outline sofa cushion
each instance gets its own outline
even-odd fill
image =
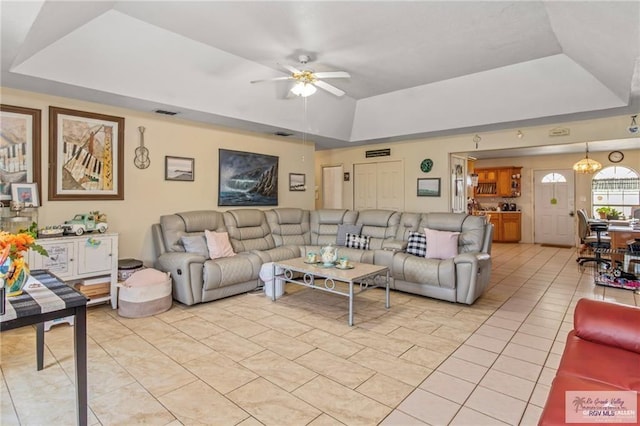
[[[236,254],[233,250],[229,241],[228,232],[213,232],[205,229],[205,234],[209,256],[211,259],[215,259],[233,256]]]
[[[370,237],[356,234],[346,233],[346,239],[345,246],[349,248],[353,248],[367,250],[369,249]]]
[[[427,248],[427,242],[425,234],[418,232],[410,231],[409,234],[407,247],[406,252],[413,255],[421,257],[425,257]]]
[[[340,224],[338,226],[336,240],[336,245],[341,246],[346,246],[346,236],[348,233],[358,235],[361,233],[362,228],[362,224]]]
[[[183,245],[186,252],[191,253],[197,254],[205,257],[209,257],[209,251],[207,245],[206,238],[202,235],[195,235],[191,236],[185,235],[181,237],[181,241]]]
[[[427,244],[426,253],[425,257],[431,259],[449,259],[455,257],[458,253],[458,238],[460,234],[459,232],[442,231],[428,228],[424,228]]]

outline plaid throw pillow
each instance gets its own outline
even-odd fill
[[[413,231],[410,231],[409,234],[407,247],[406,252],[413,255],[421,257],[425,257],[427,250],[427,243],[425,234]]]
[[[363,249],[369,249],[370,237],[368,236],[359,235],[355,234],[347,233],[346,236],[345,246],[350,248]]]

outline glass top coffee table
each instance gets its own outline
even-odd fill
[[[369,289],[384,286],[386,290],[386,308],[390,308],[389,268],[383,266],[354,262],[350,262],[350,267],[342,269],[336,266],[325,266],[321,263],[306,263],[305,258],[296,258],[273,263],[273,273],[274,279],[281,279],[287,282],[348,297],[349,305],[348,325],[353,326],[353,304],[354,296]],[[349,291],[341,291],[336,282],[346,283]],[[272,301],[276,300],[275,290],[272,296]],[[282,273],[277,273],[278,269],[282,269]],[[354,294],[354,287],[358,288]]]

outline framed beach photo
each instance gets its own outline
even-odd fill
[[[194,158],[179,157],[171,156],[165,156],[165,180],[178,181],[194,181]]]
[[[22,203],[24,203],[24,207],[40,207],[38,189],[36,183],[12,183],[11,185],[12,201]]]
[[[306,175],[298,173],[289,173],[289,191],[306,191]]]
[[[441,179],[439,178],[417,178],[417,196],[422,197],[439,197],[441,193],[440,183]]]
[[[50,159],[48,200],[124,200],[124,118],[89,112],[79,111],[49,106],[49,155]]]
[[[278,157],[274,156],[247,152],[219,149],[219,175],[218,206],[278,206]]]
[[[41,110],[0,104],[0,158],[3,158],[0,162],[0,203],[7,203],[12,199],[11,188],[11,183],[23,183],[32,182],[39,186],[41,182]]]

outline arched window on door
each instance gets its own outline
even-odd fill
[[[640,175],[635,171],[629,168],[622,166],[612,166],[604,168],[593,176],[592,183],[592,206],[593,210],[592,214],[597,217],[596,210],[600,207],[606,206],[614,208],[622,213],[626,217],[630,217],[632,213],[632,209],[640,204]]]

